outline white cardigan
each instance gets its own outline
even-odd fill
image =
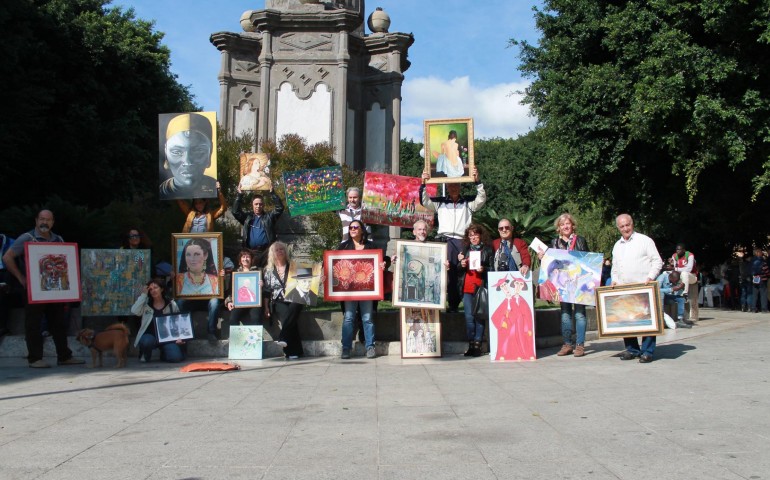
[[[131,308],[131,312],[137,316],[141,316],[142,318],[141,324],[136,336],[134,346],[137,347],[140,339],[152,321],[154,316],[154,309],[147,303],[148,296],[146,293],[142,293],[137,299]],[[172,299],[163,310],[163,314],[179,313],[179,309],[176,303]]]

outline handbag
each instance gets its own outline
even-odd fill
[[[484,320],[488,319],[489,315],[488,288],[484,286],[479,286],[476,290],[473,297],[473,314],[475,318]]]

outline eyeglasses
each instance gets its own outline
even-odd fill
[[[139,234],[131,234],[127,236],[129,237],[127,238],[141,238],[141,235]]]
[[[507,231],[511,230],[512,227],[510,226],[502,226],[497,228],[499,229],[497,230],[502,231]]]
[[[349,230],[359,230],[360,228],[360,226],[352,225],[354,226],[349,226]]]

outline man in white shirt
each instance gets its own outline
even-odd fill
[[[611,274],[612,286],[633,283],[645,283],[654,281],[663,266],[663,262],[654,242],[650,237],[634,231],[634,225],[632,217],[627,214],[620,214],[615,221],[622,237],[613,246],[612,258],[613,262]],[[640,347],[637,337],[628,337],[624,338],[626,349],[621,356],[621,360],[631,360],[638,357],[640,363],[648,363],[652,361],[656,342],[656,336],[644,336]]]

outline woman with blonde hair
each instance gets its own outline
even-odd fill
[[[280,320],[281,330],[276,343],[283,348],[286,359],[297,359],[303,355],[303,350],[298,325],[299,316],[304,307],[303,304],[289,302],[285,299],[288,277],[291,261],[287,245],[277,240],[269,248],[267,254],[267,262],[263,272],[263,289],[265,305],[264,311],[265,317]]]
[[[564,343],[557,356],[565,356],[574,352],[574,357],[581,357],[585,355],[586,310],[585,305],[563,302],[559,303],[561,307],[561,329]],[[577,223],[570,213],[563,213],[555,220],[554,226],[558,236],[551,241],[550,247],[564,250],[589,251],[587,242],[585,238],[576,234]],[[574,348],[572,343],[573,325],[574,319],[576,337]],[[542,259],[544,253],[538,253],[538,257]]]

